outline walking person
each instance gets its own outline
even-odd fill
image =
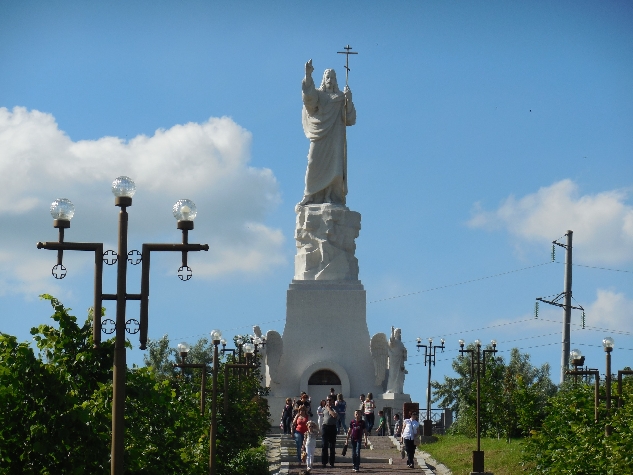
[[[319,407],[317,409],[317,420],[319,431],[321,431],[322,430],[323,420],[324,409],[326,404],[326,400],[321,400]]]
[[[406,454],[407,452],[407,466],[414,469],[414,456],[416,447],[415,444],[415,437],[419,429],[419,423],[417,419],[417,412],[412,412],[409,419],[405,419],[403,422],[403,427],[401,439],[401,443],[404,443]]]
[[[306,415],[311,419],[313,415],[311,409],[311,403],[308,394],[304,392],[302,392],[300,398],[300,399],[295,402],[295,412],[296,410],[297,412],[300,407],[304,407],[306,410]]]
[[[367,437],[366,424],[364,420],[362,420],[362,410],[356,410],[354,419],[350,422],[349,429],[347,432],[346,445],[351,439],[352,447],[352,454],[353,472],[359,472],[360,466],[360,457],[361,443],[364,436],[364,440],[365,448],[367,448],[368,441]]]
[[[293,407],[292,398],[286,398],[285,405],[281,416],[283,428],[283,435],[291,435],[291,427],[293,418],[292,417]]]
[[[401,437],[402,429],[402,421],[400,420],[400,416],[397,412],[394,416],[394,436],[395,438],[399,438]]]
[[[335,400],[328,396],[328,397],[324,411],[322,430],[322,464],[324,468],[329,461],[330,466],[333,467],[335,460],[335,453],[337,422],[338,414],[335,409]]]
[[[293,428],[293,432],[296,444],[297,454],[297,458],[300,465],[301,463],[301,449],[303,445],[304,435],[308,429],[307,425],[308,421],[307,413],[305,407],[300,406],[294,419],[292,424]]]
[[[318,436],[319,432],[317,425],[314,421],[308,421],[307,425],[308,429],[305,435],[303,445],[305,447],[306,455],[306,471],[309,472],[312,470],[313,464],[313,460],[316,447],[316,440]]]
[[[339,433],[347,433],[346,416],[346,401],[344,401],[342,392],[337,395],[337,400],[335,406],[338,414],[337,431]]]
[[[374,412],[375,408],[375,404],[373,400],[373,393],[368,393],[365,400],[364,405],[364,413],[365,419],[367,426],[367,432],[370,433],[373,428],[375,420],[375,416]]]
[[[386,420],[383,411],[379,411],[378,416],[379,414],[379,425],[377,429],[376,428],[376,432],[379,436],[383,436],[386,435]]]

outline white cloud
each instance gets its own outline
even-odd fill
[[[12,110],[0,107],[0,215],[5,221],[5,229],[13,231],[0,234],[0,281],[6,285],[4,291],[31,292],[39,287],[40,280],[49,277],[54,255],[36,250],[34,245],[37,240],[55,240],[57,236],[52,228],[48,207],[55,198],[66,197],[73,201],[77,210],[70,229],[66,233],[66,240],[115,241],[117,209],[113,205],[110,183],[119,175],[128,175],[135,180],[138,189],[130,210],[130,240],[135,234],[145,242],[157,239],[179,240],[170,208],[178,198],[191,198],[198,206],[198,216],[189,242],[214,243],[205,260],[214,264],[202,264],[195,269],[196,275],[218,276],[234,272],[262,273],[284,261],[282,250],[283,238],[279,230],[264,225],[265,215],[280,202],[277,182],[271,170],[249,166],[251,134],[227,117],[211,118],[203,123],[190,123],[156,131],[153,136],[140,135],[128,141],[115,137],[73,142],[58,126],[52,114],[16,107]]]
[[[598,289],[596,300],[586,309],[587,321],[588,326],[627,332],[633,332],[633,300],[628,300],[623,293],[618,293],[610,290]]]
[[[479,203],[475,204],[472,217],[468,224],[472,227],[491,229],[505,228],[511,233],[525,241],[549,243],[570,229],[574,231],[573,242],[575,251],[573,260],[589,263],[615,264],[633,260],[633,207],[625,202],[628,194],[621,190],[613,190],[595,194],[580,196],[577,185],[572,181],[567,179],[539,189],[536,193],[530,194],[518,199],[511,195],[505,199],[496,211],[484,211]]]

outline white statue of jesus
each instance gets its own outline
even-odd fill
[[[345,204],[347,192],[346,133],[345,127],[354,125],[356,120],[356,111],[353,104],[351,90],[346,85],[343,93],[339,90],[334,69],[325,69],[320,87],[316,89],[312,76],[313,69],[312,59],[305,64],[305,77],[302,82],[302,97],[304,105],[302,115],[304,133],[310,141],[304,196],[299,205],[327,203]]]

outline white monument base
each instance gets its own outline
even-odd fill
[[[370,338],[366,320],[366,293],[360,281],[321,281],[293,280],[287,293],[287,313],[283,337],[283,353],[280,359],[276,381],[270,380],[271,393],[268,399],[273,424],[278,424],[286,397],[297,397],[303,390],[310,395],[314,415],[321,399],[326,399],[331,387],[343,394],[348,406],[346,421],[350,421],[359,403],[359,395],[373,392],[378,411],[385,407],[391,407],[401,413],[403,402],[410,402],[410,395],[383,393],[382,385],[376,385],[374,365],[370,350]],[[319,385],[316,372],[339,379]]]

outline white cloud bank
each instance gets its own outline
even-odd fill
[[[48,209],[54,198],[65,197],[71,199],[77,208],[72,228],[67,233],[68,240],[115,240],[115,232],[110,223],[117,216],[109,186],[116,176],[127,175],[135,180],[138,189],[130,215],[130,233],[142,231],[141,239],[174,239],[175,221],[171,216],[171,207],[178,198],[191,198],[198,206],[198,216],[189,242],[209,242],[211,249],[204,259],[196,259],[196,275],[218,276],[236,272],[260,273],[284,262],[282,251],[283,239],[281,232],[264,225],[264,218],[280,201],[277,181],[270,169],[249,167],[251,134],[227,117],[210,119],[203,123],[190,123],[156,131],[152,137],[140,135],[128,141],[115,137],[73,142],[60,128],[51,114],[16,107],[12,110],[0,107],[0,216],[4,221],[5,231],[0,234],[0,285],[4,292],[38,292],[41,279],[49,279],[54,255],[38,256],[34,245],[37,240],[56,240]]]
[[[484,211],[479,203],[475,204],[472,217],[468,224],[472,227],[491,229],[505,228],[512,234],[526,241],[549,243],[569,230],[573,230],[574,260],[587,263],[604,264],[618,264],[633,261],[633,206],[626,204],[627,192],[620,190],[613,190],[591,195],[580,196],[576,183],[567,179],[539,189],[536,193],[530,194],[518,199],[513,196],[506,198],[496,211]]]

